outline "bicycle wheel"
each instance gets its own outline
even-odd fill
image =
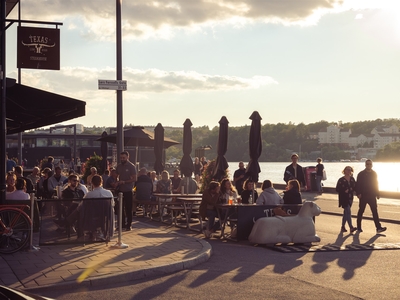
[[[0,253],[8,254],[16,252],[22,249],[26,246],[30,239],[31,227],[31,222],[29,218],[22,210],[13,208],[6,208],[0,210]]]

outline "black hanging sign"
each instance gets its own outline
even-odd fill
[[[17,67],[20,68],[39,69],[60,70],[60,33],[59,29],[28,27],[18,26],[18,33],[17,56]]]

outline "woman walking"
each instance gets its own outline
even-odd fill
[[[322,187],[321,182],[323,178],[324,166],[322,163],[322,158],[317,158],[317,162],[318,164],[316,166],[316,180],[317,190],[319,194],[322,194]]]
[[[346,166],[342,172],[345,175],[339,179],[336,186],[336,191],[338,192],[339,202],[339,207],[342,207],[344,211],[343,214],[341,232],[347,232],[347,229],[345,227],[346,222],[348,223],[350,231],[353,232],[358,229],[352,225],[351,214],[351,206],[352,206],[355,189],[356,182],[353,176],[354,169],[350,166]]]

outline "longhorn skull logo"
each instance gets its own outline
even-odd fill
[[[49,45],[40,43],[25,43],[22,41],[21,41],[24,46],[33,47],[31,46],[35,47],[37,55],[38,54],[42,54],[42,49],[43,47],[50,48],[55,46],[55,42],[53,45]]]

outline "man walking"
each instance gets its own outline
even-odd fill
[[[379,233],[386,231],[387,227],[382,227],[379,218],[377,208],[377,199],[380,199],[379,191],[377,173],[372,170],[372,160],[368,159],[365,163],[365,169],[359,173],[357,177],[356,188],[356,193],[359,200],[359,208],[357,216],[357,229],[360,233],[363,231],[361,225],[362,217],[365,210],[366,205],[369,205],[372,213],[374,222],[376,227],[376,232]]]
[[[131,230],[132,217],[133,211],[133,188],[136,181],[137,175],[136,167],[133,163],[129,161],[129,154],[126,150],[120,153],[120,159],[121,163],[117,166],[116,170],[119,177],[119,184],[118,182],[119,191],[123,193],[123,199],[122,222],[125,223],[125,214],[126,216],[126,224],[121,225],[125,225],[126,230],[129,231]]]
[[[297,164],[299,157],[295,152],[291,157],[292,162],[293,163],[286,167],[284,174],[284,180],[287,184],[289,182],[288,181],[293,179],[297,179],[301,186],[305,188],[306,190],[306,183],[303,171],[303,168],[298,164]]]

